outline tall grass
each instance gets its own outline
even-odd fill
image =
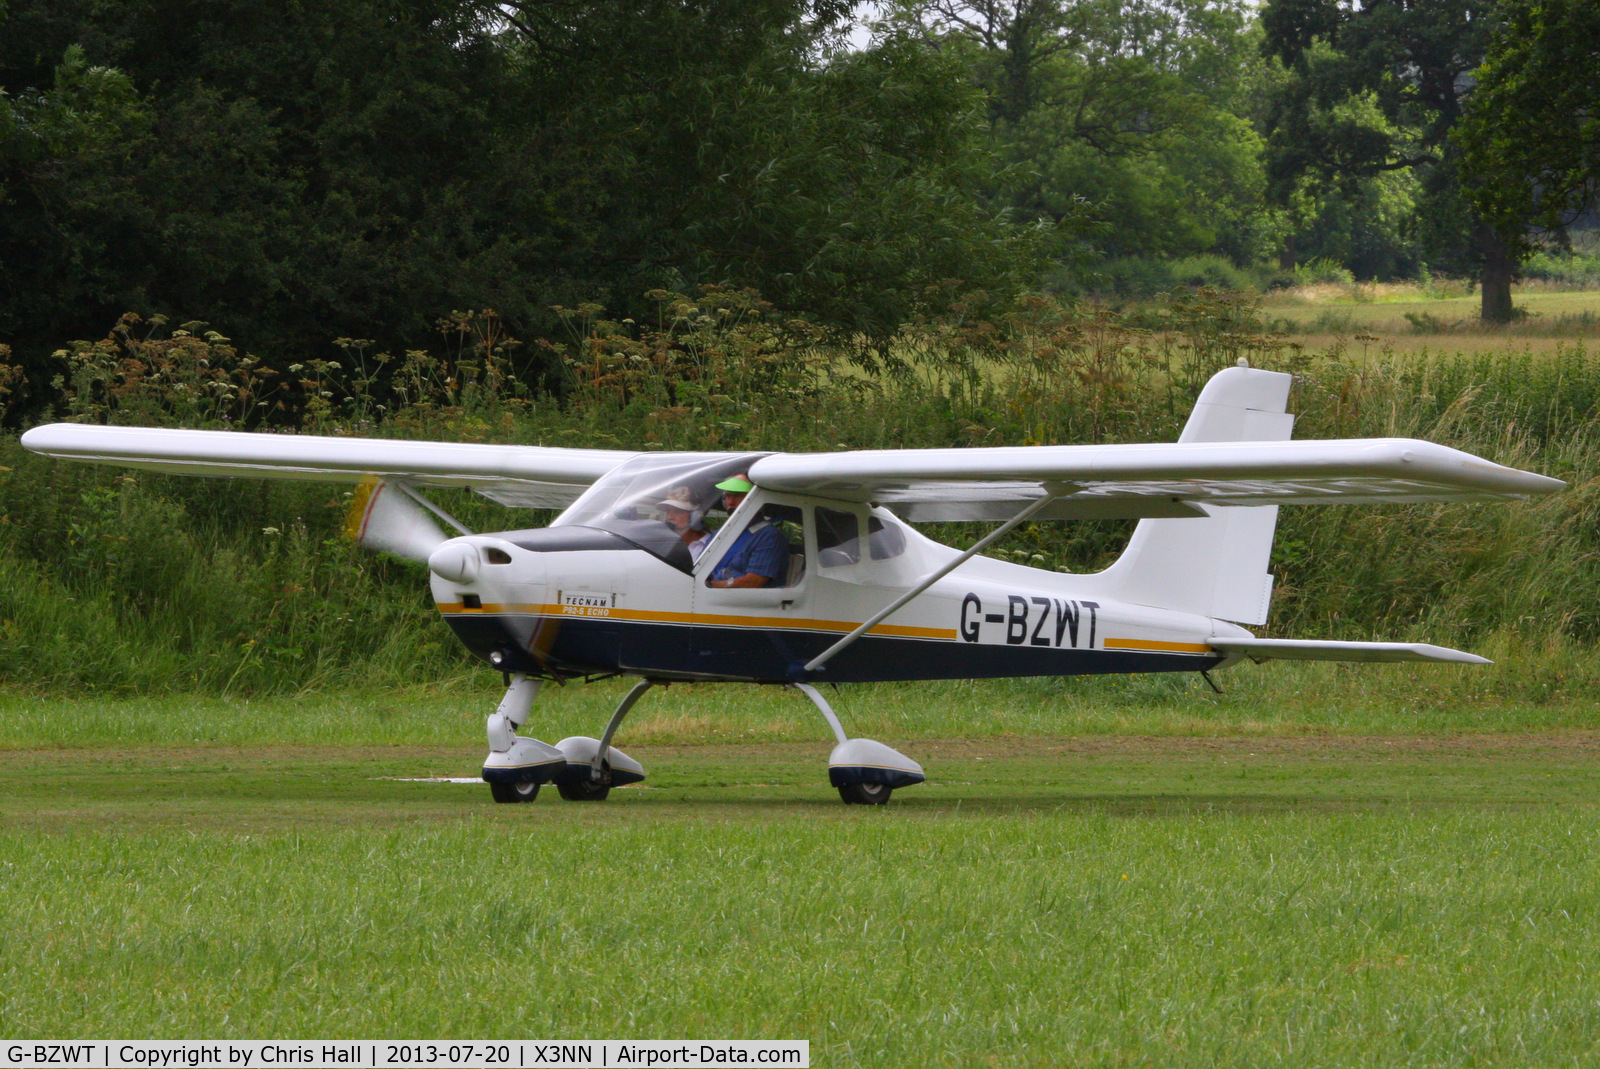
[[[1279,580],[1269,634],[1409,638],[1503,649],[1534,665],[1561,666],[1564,693],[1600,693],[1591,645],[1600,632],[1600,495],[1599,361],[1580,341],[1547,356],[1444,354],[1351,361],[1340,347],[1312,353],[1264,329],[1249,299],[1204,290],[1133,315],[1037,296],[1006,308],[953,289],[945,312],[907,325],[893,348],[873,354],[826,350],[806,328],[745,293],[712,290],[696,296],[662,293],[655,323],[609,322],[595,305],[569,311],[570,337],[540,343],[561,355],[564,380],[554,392],[531,390],[515,372],[510,341],[474,319],[460,333],[483,340],[443,356],[354,353],[341,367],[302,368],[303,382],[272,395],[252,361],[201,335],[76,347],[61,414],[79,420],[221,426],[257,419],[311,432],[654,449],[802,450],[1173,440],[1209,374],[1239,359],[1295,373],[1299,437],[1418,436],[1569,480],[1569,492],[1533,504],[1285,509],[1273,566]],[[347,501],[338,489],[303,484],[170,478],[46,461],[0,440],[0,679],[20,687],[255,694],[445,678],[471,668],[432,615],[420,567],[356,551],[337,537]],[[1093,570],[1115,558],[1130,523],[1026,524],[991,552],[1061,570]],[[528,525],[530,518],[461,493],[444,502],[476,530]],[[1531,698],[1549,680],[1533,670],[1527,679],[1502,677],[1509,696]],[[970,539],[973,530],[942,525],[935,536]],[[199,382],[214,400],[194,405]]]

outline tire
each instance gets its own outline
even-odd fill
[[[535,782],[506,783],[492,782],[489,786],[494,802],[503,804],[533,802],[537,797],[540,785]]]
[[[845,804],[860,805],[885,805],[892,794],[892,788],[882,784],[868,783],[861,783],[838,787],[840,795]]]
[[[610,790],[609,784],[595,782],[588,779],[580,779],[569,782],[558,782],[557,787],[560,797],[568,801],[602,801],[607,798]]]

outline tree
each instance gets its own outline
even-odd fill
[[[65,153],[72,168],[24,153],[2,176],[18,209],[0,218],[0,338],[41,374],[63,340],[97,334],[126,310],[210,321],[279,368],[316,354],[339,336],[370,338],[389,352],[437,345],[436,321],[454,310],[493,307],[520,337],[560,331],[552,306],[601,300],[619,317],[646,310],[645,291],[714,283],[758,286],[792,311],[811,313],[846,337],[885,336],[914,309],[924,285],[957,276],[979,286],[1011,287],[1031,267],[1031,233],[976,197],[974,176],[990,170],[973,111],[982,104],[934,51],[892,41],[864,56],[830,55],[828,41],[848,5],[839,0],[343,0],[260,6],[248,0],[11,0],[0,46],[0,86],[18,102],[48,99],[55,59],[74,47],[89,71],[115,69],[144,125]]]
[[[1589,0],[1503,0],[1469,112],[1456,132],[1465,168],[1472,180],[1469,195],[1476,208],[1510,246],[1527,249],[1529,224],[1553,230],[1570,224],[1600,201],[1600,6]]]
[[[974,289],[1009,292],[1031,283],[1039,268],[1039,229],[1011,225],[1009,212],[985,204],[981,188],[1000,167],[974,129],[983,102],[963,82],[958,64],[907,38],[891,38],[862,54],[838,57],[821,71],[792,70],[784,76],[748,78],[718,100],[718,114],[738,121],[709,122],[697,151],[700,173],[683,195],[684,225],[668,230],[683,242],[683,264],[705,277],[743,279],[785,307],[806,309],[833,327],[836,338],[862,337],[880,345],[920,309],[924,292],[955,278]]]
[[[989,133],[1010,168],[991,183],[992,195],[1026,219],[1044,219],[1063,227],[1064,245],[1089,243],[1104,255],[1177,254],[1218,249],[1240,259],[1253,259],[1263,191],[1258,163],[1259,137],[1234,109],[1250,61],[1245,5],[1226,0],[902,0],[891,10],[889,24],[917,33],[961,59],[988,99]]]
[[[0,225],[0,259],[7,273],[28,283],[0,294],[0,317],[19,357],[47,375],[51,352],[69,338],[98,335],[127,310],[215,322],[282,367],[344,335],[375,337],[395,348],[432,345],[433,319],[454,309],[506,303],[511,314],[528,310],[526,296],[508,279],[495,222],[497,169],[492,131],[516,120],[514,78],[476,10],[455,0],[352,0],[257,9],[242,0],[51,0],[14,0],[0,45],[0,84],[23,100],[52,76],[47,56],[83,55],[87,71],[115,69],[144,119],[143,133],[101,137],[76,165],[56,170],[52,184],[21,183],[48,223],[28,233]]]
[[[963,82],[952,60],[905,37],[890,37],[863,54],[826,54],[823,37],[838,4],[809,6],[790,0],[713,0],[695,4],[655,1],[517,7],[534,94],[547,118],[536,127],[523,151],[547,211],[560,208],[575,272],[609,264],[610,307],[620,315],[650,287],[732,282],[754,286],[783,307],[810,312],[842,337],[880,342],[916,310],[925,287],[954,277],[980,288],[1014,289],[1034,266],[1034,236],[978,198],[978,178],[995,170],[975,128],[981,101]]]
[[[1517,260],[1494,226],[1467,208],[1461,183],[1461,153],[1449,135],[1463,115],[1487,41],[1488,0],[1271,0],[1262,13],[1266,50],[1291,72],[1269,119],[1268,171],[1276,196],[1287,202],[1308,178],[1353,195],[1362,180],[1390,171],[1415,170],[1420,180],[1419,229],[1440,262],[1476,269],[1481,277],[1483,319],[1498,322],[1512,317],[1510,287]]]
[[[61,305],[85,301],[137,299],[137,284],[128,278],[126,236],[141,214],[132,173],[132,159],[148,144],[150,116],[125,73],[89,63],[80,47],[70,46],[54,64],[41,65],[39,85],[20,85],[10,94],[0,85],[0,337],[11,338],[31,317],[43,317],[59,326],[64,324]]]

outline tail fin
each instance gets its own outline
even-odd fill
[[[1206,519],[1141,519],[1123,555],[1103,574],[1119,600],[1249,624],[1265,623],[1273,582],[1268,566],[1278,511],[1276,506],[1237,507],[1203,506],[1209,515]],[[1294,417],[1285,413],[1292,375],[1240,367],[1224,369],[1204,387],[1178,442],[1285,441],[1290,438]]]

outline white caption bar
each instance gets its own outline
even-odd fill
[[[99,1041],[11,1041],[0,1044],[0,1066],[38,1069],[71,1066],[107,1069],[198,1069],[205,1067],[260,1069],[264,1067],[360,1067],[364,1069],[459,1067],[466,1069],[588,1069],[731,1066],[809,1067],[809,1041],[647,1040],[567,1041],[179,1041],[103,1040]]]

